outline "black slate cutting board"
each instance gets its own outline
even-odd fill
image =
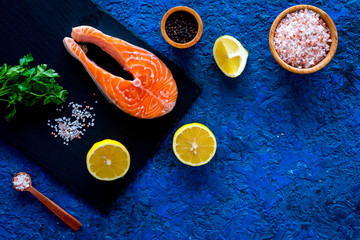
[[[28,53],[32,53],[36,64],[46,63],[50,67],[55,69],[61,76],[58,80],[59,84],[69,91],[68,100],[62,113],[56,112],[56,105],[38,106],[30,108],[20,108],[14,119],[9,123],[4,120],[4,116],[9,112],[5,105],[0,105],[0,135],[25,153],[73,190],[101,210],[107,210],[122,191],[145,164],[147,160],[153,156],[160,144],[171,131],[201,90],[173,63],[169,61],[130,31],[96,4],[89,0],[63,0],[59,1],[29,0],[1,0],[0,7],[1,35],[0,40],[0,64],[7,63],[11,65],[17,65],[20,58]],[[179,94],[177,104],[171,113],[157,119],[149,120],[137,119],[126,114],[108,102],[99,91],[81,64],[68,53],[63,46],[62,39],[66,36],[70,36],[71,28],[80,25],[90,25],[105,33],[125,40],[133,44],[144,48],[152,52],[160,58],[171,70],[178,86]],[[127,148],[131,156],[131,165],[129,171],[124,178],[110,182],[103,182],[95,179],[88,172],[86,166],[86,154],[94,143],[107,138],[121,141]],[[95,127],[89,128],[81,140],[73,141],[66,147],[61,140],[53,138],[50,133],[52,131],[46,122],[62,116],[70,116],[70,110],[66,106],[70,101],[85,105],[84,101],[95,108],[92,112],[96,114]],[[90,45],[89,55],[96,63],[115,74],[126,77],[126,75],[115,61],[95,47]]]

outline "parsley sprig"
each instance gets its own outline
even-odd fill
[[[45,105],[51,103],[59,105],[66,101],[68,91],[56,83],[55,78],[61,77],[52,69],[47,69],[47,64],[42,64],[32,68],[29,63],[33,62],[33,58],[31,54],[29,54],[20,59],[18,66],[9,66],[5,63],[0,69],[0,101],[6,102],[8,103],[7,107],[11,108],[11,112],[5,117],[8,122],[16,113],[16,107],[18,103],[28,106],[32,106],[38,103]]]

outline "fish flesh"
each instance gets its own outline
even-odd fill
[[[108,99],[111,102],[123,111],[135,117],[146,119],[153,119],[164,115],[172,111],[177,101],[178,91],[176,83],[171,72],[161,60],[149,51],[129,43],[121,39],[107,35],[92,27],[88,26],[79,26],[72,29],[71,38],[67,37],[63,39],[64,46],[71,55],[81,62],[87,71],[101,91]],[[128,80],[112,74],[100,67],[94,62],[87,57],[84,49],[76,42],[92,43],[99,47],[113,58],[128,72],[132,75],[133,80]]]

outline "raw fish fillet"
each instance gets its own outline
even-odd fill
[[[150,52],[120,39],[110,36],[104,34],[100,31],[92,27],[86,26],[80,26],[72,29],[71,38],[65,37],[63,41],[65,47],[71,55],[80,61],[104,95],[115,105],[123,111],[135,117],[146,119],[153,119],[164,115],[170,112],[174,107],[176,103],[178,92],[176,84],[171,72],[162,61]],[[86,42],[95,44],[112,57],[128,72],[133,76],[133,80],[127,80],[109,73],[88,58],[83,50],[76,42]]]

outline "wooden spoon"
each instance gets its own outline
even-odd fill
[[[68,213],[65,211],[52,201],[39,192],[33,187],[32,188],[31,180],[30,176],[26,173],[24,172],[20,172],[16,174],[15,174],[12,180],[12,184],[14,188],[18,191],[27,191],[31,193],[47,207],[65,223],[70,227],[76,231],[78,231],[82,224],[76,219]]]

